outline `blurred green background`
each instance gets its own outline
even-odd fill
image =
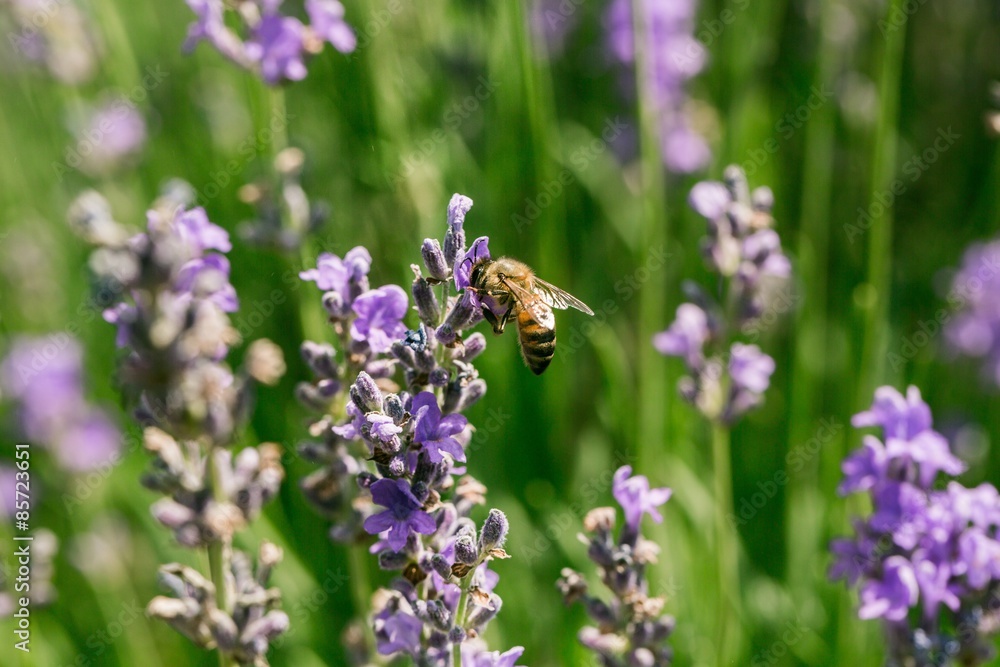
[[[757,342],[778,361],[766,404],[736,427],[731,448],[735,507],[786,470],[791,477],[739,531],[741,539],[741,665],[880,665],[879,624],[855,618],[855,594],[826,581],[827,543],[863,505],[836,497],[840,459],[860,441],[848,417],[868,404],[875,384],[919,384],[942,429],[950,426],[973,463],[963,482],[1000,481],[1000,405],[972,363],[946,361],[937,335],[914,345],[914,333],[944,305],[946,277],[968,243],[993,236],[1000,222],[1000,153],[985,120],[997,108],[989,90],[1000,74],[1000,4],[981,0],[960,3],[912,2],[901,28],[886,28],[884,1],[701,2],[697,34],[710,53],[709,66],[690,86],[699,126],[713,140],[714,162],[703,174],[681,177],[662,173],[655,147],[640,149],[639,112],[624,83],[631,75],[606,55],[602,3],[572,4],[563,49],[549,49],[530,27],[530,2],[427,3],[344,0],[362,44],[351,57],[328,50],[311,62],[306,80],[275,90],[226,62],[206,44],[187,57],[180,49],[191,14],[180,0],[78,2],[96,44],[93,76],[71,85],[18,61],[7,38],[0,68],[0,324],[4,338],[80,325],[92,397],[119,407],[112,326],[79,315],[89,298],[86,246],[64,224],[67,205],[83,188],[95,187],[111,200],[117,220],[137,226],[165,180],[180,176],[195,186],[211,219],[231,231],[255,214],[236,194],[249,181],[272,179],[272,158],[285,143],[305,150],[304,189],[332,206],[331,221],[308,241],[301,257],[234,241],[232,278],[243,303],[237,324],[279,288],[288,296],[248,337],[270,337],[284,348],[290,369],[279,387],[261,389],[245,442],[281,442],[290,452],[283,491],[245,538],[251,546],[264,536],[285,547],[286,560],[271,579],[282,591],[293,629],[271,654],[272,665],[342,665],[341,631],[353,613],[346,550],[327,539],[328,525],[307,506],[296,482],[313,468],[292,453],[305,434],[306,414],[293,400],[293,384],[308,377],[296,351],[320,292],[281,281],[323,249],[340,254],[360,243],[373,251],[372,284],[409,284],[424,236],[443,236],[447,199],[457,191],[476,201],[465,225],[470,238],[489,234],[494,251],[516,256],[595,308],[595,320],[570,311],[559,318],[560,348],[548,373],[537,378],[522,366],[512,335],[494,339],[478,365],[490,392],[467,416],[484,431],[490,418],[501,424],[470,459],[470,472],[489,486],[489,503],[511,517],[510,560],[496,564],[505,607],[488,634],[494,648],[525,645],[525,665],[593,664],[574,637],[585,615],[563,607],[554,584],[564,566],[592,573],[577,534],[585,510],[610,501],[610,475],[623,461],[674,492],[662,526],[648,526],[663,551],[651,578],[678,623],[672,642],[679,666],[715,664],[710,433],[691,408],[675,398],[681,363],[658,356],[649,338],[672,321],[683,279],[709,281],[698,248],[705,225],[684,203],[692,184],[743,163],[751,184],[774,188],[776,226],[797,273],[792,309]],[[156,565],[175,560],[205,566],[155,525],[147,509],[156,496],[138,484],[147,455],[136,446],[107,474],[68,477],[36,450],[33,524],[50,528],[61,540],[53,578],[59,599],[34,613],[33,653],[14,657],[10,619],[0,620],[0,663],[51,666],[216,664],[168,627],[133,613],[157,593]],[[149,142],[133,164],[98,176],[54,168],[76,142],[73,129],[89,103],[136,90],[150,70],[164,74],[136,103],[148,123]],[[891,211],[857,234],[859,216],[898,177],[906,184]],[[959,137],[914,179],[911,160],[949,128]],[[528,225],[511,216],[524,215],[565,169],[570,181]],[[620,145],[591,150],[607,122],[627,123]],[[12,458],[13,430],[7,429],[3,459]],[[232,159],[239,165],[235,176],[218,177]],[[835,425],[833,438],[818,436],[824,423]],[[262,132],[277,117],[284,132]],[[805,457],[792,471],[792,452]],[[727,8],[736,20],[717,21]]]

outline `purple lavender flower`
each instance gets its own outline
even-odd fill
[[[613,495],[624,511],[626,522],[633,530],[637,530],[643,515],[648,513],[656,523],[661,523],[663,519],[657,508],[668,501],[672,493],[668,487],[650,488],[648,477],[641,475],[631,476],[632,467],[625,465],[616,471],[613,478]]]
[[[123,99],[119,99],[103,105],[94,110],[79,134],[79,143],[88,145],[91,149],[86,154],[83,168],[90,173],[104,174],[123,164],[142,149],[147,139],[146,123],[142,115],[133,104]]]
[[[371,486],[372,499],[375,503],[388,509],[365,519],[364,528],[369,533],[374,535],[388,530],[387,540],[390,547],[395,551],[402,551],[411,532],[427,535],[435,532],[437,526],[431,516],[421,509],[423,505],[413,494],[408,483],[400,479],[380,479]]]
[[[682,357],[690,368],[699,367],[703,359],[703,347],[711,335],[706,314],[698,305],[684,303],[677,308],[675,320],[666,331],[656,334],[653,338],[653,345],[662,355]]]
[[[274,13],[265,13],[253,31],[252,35],[246,46],[247,54],[251,60],[259,63],[263,80],[273,85],[285,80],[297,81],[303,79],[307,72],[304,61],[304,26],[298,19]]]
[[[379,654],[386,655],[403,652],[413,656],[419,655],[423,628],[423,623],[414,616],[399,610],[391,611],[388,607],[374,617],[377,648]]]
[[[406,293],[400,286],[388,285],[367,292],[356,299],[352,307],[357,316],[351,327],[352,338],[357,341],[366,341],[374,353],[388,352],[392,348],[392,344],[402,338],[407,330],[402,321],[407,312],[408,300]]]
[[[247,54],[245,44],[234,32],[227,28],[223,17],[225,10],[224,0],[186,0],[187,4],[196,15],[196,21],[189,26],[187,36],[183,45],[183,50],[190,53],[200,41],[204,40],[208,42],[225,57],[234,63],[243,67],[250,67],[250,59]]]
[[[866,619],[882,617],[892,621],[899,621],[906,617],[910,607],[917,602],[919,589],[912,566],[908,560],[901,556],[893,556],[885,560],[884,573],[882,580],[874,580],[865,585],[861,592],[861,606],[858,612],[859,618]]]
[[[524,647],[515,647],[501,654],[499,651],[487,651],[477,647],[472,641],[463,645],[462,656],[462,667],[518,667],[514,665],[524,652]]]
[[[43,339],[22,339],[15,341],[0,365],[0,386],[5,394],[17,401],[17,413],[22,432],[29,439],[50,448],[61,467],[71,471],[82,471],[108,464],[117,456],[121,446],[119,430],[105,414],[87,403],[83,395],[82,350],[76,341],[63,334]]]
[[[583,575],[565,567],[557,584],[566,605],[581,602],[596,626],[586,626],[578,633],[579,642],[596,654],[600,665],[648,665],[652,667],[667,667],[671,662],[672,654],[666,642],[674,627],[674,619],[662,613],[664,598],[650,596],[645,575],[648,564],[655,561],[660,548],[640,535],[640,525],[643,514],[648,513],[658,522],[663,520],[656,508],[668,500],[671,493],[667,488],[650,489],[648,479],[640,475],[631,477],[631,466],[623,466],[614,473],[613,494],[624,510],[626,523],[616,540],[613,535],[616,521],[615,509],[608,507],[599,507],[589,511],[582,522],[588,535],[588,556],[595,564],[602,582],[612,595],[609,603],[591,594]]]
[[[983,363],[982,374],[985,380],[1000,387],[1000,241],[994,240],[989,242],[974,244],[967,249],[963,257],[961,266],[952,280],[948,300],[959,305],[958,311],[945,326],[946,341],[951,352],[970,357],[981,359]]]
[[[885,619],[890,658],[899,664],[910,663],[924,667],[951,663],[931,662],[929,655],[949,656],[966,664],[980,664],[992,654],[984,636],[997,626],[987,601],[1000,589],[1000,506],[996,489],[988,484],[970,490],[953,481],[944,492],[933,488],[939,473],[958,474],[965,466],[950,453],[947,441],[933,429],[930,410],[915,387],[910,387],[905,398],[891,386],[878,388],[872,408],[853,417],[855,427],[880,426],[886,444],[874,436],[865,436],[862,449],[850,455],[843,464],[845,477],[838,490],[843,494],[867,490],[874,510],[866,520],[854,519],[855,539],[836,539],[830,547],[836,558],[829,577],[861,585],[859,617]]]
[[[689,373],[679,381],[680,394],[710,419],[730,424],[761,403],[775,368],[775,361],[755,345],[747,345],[734,340],[734,332],[759,331],[763,315],[772,308],[778,288],[790,277],[790,263],[782,253],[778,236],[770,227],[773,195],[768,188],[758,188],[751,192],[742,169],[732,165],[725,170],[725,182],[706,181],[695,184],[689,195],[689,205],[708,222],[708,235],[703,241],[703,249],[710,268],[723,279],[722,293],[717,303],[709,293],[690,283],[685,288],[694,303],[680,304],[674,321],[667,330],[653,337],[653,346],[664,355],[681,357]]]
[[[769,386],[769,379],[775,368],[774,360],[769,356],[763,353],[758,346],[734,343],[730,350],[729,372],[735,389],[755,394],[763,394]]]
[[[305,7],[310,20],[311,28],[323,39],[328,42],[341,53],[350,53],[356,48],[357,40],[353,30],[344,20],[344,6],[337,0],[306,0]]]
[[[330,253],[321,253],[318,258],[316,268],[300,272],[299,276],[302,280],[315,282],[318,288],[328,293],[324,304],[333,316],[344,318],[349,313],[354,299],[367,289],[367,278],[372,262],[370,253],[363,247],[357,246],[346,253],[343,259]]]
[[[173,221],[174,228],[181,239],[191,247],[192,251],[199,254],[207,250],[217,250],[223,252],[229,252],[232,248],[228,232],[210,221],[203,207],[195,207],[187,210],[179,209]]]
[[[457,262],[454,269],[454,273],[455,285],[457,290],[465,290],[471,286],[471,275],[473,267],[480,261],[491,259],[490,251],[488,246],[489,238],[485,236],[477,238],[472,244],[468,250]]]
[[[706,50],[693,36],[697,3],[693,0],[662,2],[655,0],[645,0],[641,6],[646,33],[642,38],[647,54],[648,79],[643,83],[660,118],[661,150],[665,164],[671,172],[688,173],[704,168],[708,163],[712,155],[705,140],[691,129],[684,84],[705,68]],[[612,0],[605,17],[609,49],[614,57],[622,63],[634,65],[636,56],[636,48],[631,4],[629,0]]]
[[[239,302],[235,289],[229,282],[230,264],[227,258],[221,255],[213,253],[203,257],[192,259],[180,268],[176,282],[176,289],[181,293],[188,294],[197,289],[200,297],[212,302],[224,312],[236,312],[239,308]]]
[[[443,417],[435,395],[430,392],[422,392],[413,398],[410,410],[415,417],[414,442],[420,444],[432,462],[440,462],[446,453],[456,461],[464,462],[466,458],[464,448],[454,436],[464,431],[469,422],[464,415],[452,414]]]

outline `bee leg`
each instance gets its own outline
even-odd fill
[[[501,322],[488,307],[484,306],[483,305],[482,310],[484,317],[492,327],[495,334],[499,335],[503,333],[505,322],[506,324],[506,314]]]

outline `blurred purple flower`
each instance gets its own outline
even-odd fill
[[[959,309],[946,325],[945,331],[946,340],[951,351],[958,354],[981,359],[985,362],[982,370],[985,380],[1000,387],[1000,239],[988,242],[973,244],[964,253],[961,266],[953,278],[947,301],[959,304]]]
[[[389,351],[393,343],[402,339],[406,332],[406,327],[401,321],[406,314],[408,306],[408,298],[406,293],[400,286],[388,285],[364,293],[355,300],[352,307],[357,316],[351,326],[351,334],[354,341],[367,341],[373,353],[377,354]]]
[[[932,427],[931,409],[922,400],[919,387],[909,386],[905,399],[894,387],[884,386],[876,389],[874,401],[870,409],[857,414],[852,419],[852,425],[857,428],[879,426],[884,430],[885,438],[908,440]]]
[[[758,346],[735,343],[731,347],[729,363],[729,371],[734,389],[740,391],[746,391],[752,394],[763,394],[769,386],[769,380],[775,369],[775,362],[771,357],[763,353]]]
[[[253,31],[246,45],[247,54],[252,61],[259,62],[262,78],[269,84],[274,85],[286,80],[296,81],[304,78],[307,72],[303,58],[304,54],[303,40],[304,36],[304,26],[298,19],[275,13],[266,13]]]
[[[647,52],[646,65],[648,77],[644,84],[659,116],[660,124],[661,150],[665,164],[671,172],[688,173],[704,168],[712,158],[705,139],[691,130],[686,107],[687,97],[684,87],[686,81],[701,72],[706,62],[706,50],[693,36],[697,4],[694,0],[676,0],[668,2],[657,0],[645,0],[641,3],[642,21],[646,29],[642,41]],[[631,0],[612,0],[605,16],[608,47],[613,56],[622,63],[634,65],[636,56],[636,43]]]
[[[626,522],[633,530],[637,530],[644,513],[648,513],[656,523],[662,523],[662,515],[655,509],[668,501],[672,493],[669,488],[663,487],[651,489],[648,478],[642,475],[630,476],[632,472],[632,467],[626,465],[618,469],[613,475],[613,495],[624,511]]]
[[[131,102],[121,98],[103,105],[94,110],[78,137],[79,144],[85,144],[91,148],[85,155],[84,168],[93,173],[105,173],[115,168],[142,149],[147,139],[146,123],[142,115]]]
[[[675,320],[668,329],[655,335],[653,339],[653,345],[662,355],[682,357],[690,369],[699,368],[703,360],[703,346],[710,336],[707,313],[697,305],[684,303],[677,308]]]
[[[432,534],[436,529],[436,523],[430,515],[421,509],[422,505],[413,494],[406,480],[382,478],[371,485],[372,498],[375,503],[388,509],[368,517],[364,522],[364,530],[370,534],[378,534],[388,530],[386,538],[391,550],[402,551],[411,532],[427,535]]]
[[[372,259],[368,250],[361,246],[357,246],[346,253],[343,259],[331,253],[321,253],[317,259],[317,268],[301,271],[299,276],[302,280],[315,282],[318,288],[332,294],[335,304],[327,304],[328,309],[334,305],[332,314],[342,317],[347,315],[355,298],[367,289],[367,276],[370,270]]]
[[[323,39],[327,41],[335,48],[342,53],[350,53],[356,48],[357,40],[353,30],[344,20],[344,6],[337,0],[306,0],[306,8],[312,29]]]
[[[179,209],[174,220],[174,228],[179,236],[192,248],[193,252],[200,254],[207,250],[217,250],[223,252],[229,252],[232,248],[228,232],[224,229],[210,221],[203,207],[195,207],[188,210]]]
[[[861,590],[861,606],[858,612],[859,618],[866,619],[882,617],[891,621],[900,621],[906,618],[910,606],[915,605],[918,599],[919,589],[913,569],[909,561],[901,556],[892,556],[886,560],[883,579],[868,582]]]
[[[421,645],[421,635],[423,628],[423,623],[415,617],[399,610],[391,614],[387,613],[376,615],[375,620],[377,648],[380,655],[389,655],[399,652],[403,652],[415,656],[419,654]]]
[[[78,343],[68,337],[53,336],[45,339],[22,339],[15,341],[0,365],[0,385],[4,394],[16,400],[18,421],[25,437],[51,449],[56,460],[65,470],[84,471],[108,463],[120,451],[120,432],[106,415],[86,402],[83,391],[82,352]]]
[[[226,257],[219,254],[212,253],[202,257],[193,259],[182,266],[177,276],[175,287],[179,293],[189,293],[197,287],[199,296],[215,304],[224,312],[236,312],[239,308],[239,302],[235,288],[229,283],[230,263]]]
[[[462,432],[468,424],[467,418],[460,414],[453,414],[443,417],[435,395],[425,391],[414,397],[410,411],[414,416],[415,421],[413,441],[423,447],[431,461],[436,463],[442,461],[445,452],[455,460],[463,463],[466,459],[464,448],[454,436]]]
[[[520,658],[524,651],[524,647],[515,647],[501,654],[499,651],[485,651],[480,649],[473,644],[469,643],[464,643],[462,649],[462,667],[516,667],[515,663]]]

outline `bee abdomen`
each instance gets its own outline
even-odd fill
[[[531,320],[520,325],[519,332],[519,338],[521,345],[521,351],[525,362],[535,375],[539,375],[547,368],[554,355],[556,344],[556,336],[554,328],[543,326],[536,321]]]

